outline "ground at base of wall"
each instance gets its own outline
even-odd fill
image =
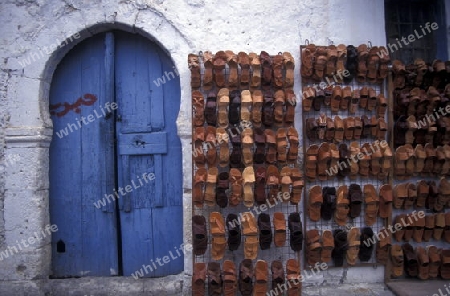
[[[29,296],[88,296],[92,295],[99,296],[126,296],[156,295],[161,296],[165,295],[169,296],[178,295],[191,295],[191,293],[182,287],[182,275],[163,278],[145,279],[134,280],[133,278],[85,278],[75,279],[53,280],[15,281],[0,281],[0,295]],[[382,283],[374,284],[351,284],[308,286],[304,286],[302,295],[311,296],[327,295],[348,296],[374,295],[389,296],[395,295]]]
[[[404,280],[392,281],[387,284],[389,288],[393,291],[395,295],[400,296],[450,296],[450,280],[431,280],[419,281],[416,279],[412,280]]]

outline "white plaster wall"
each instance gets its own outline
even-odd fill
[[[77,42],[96,32],[117,28],[139,32],[161,44],[171,56],[180,73],[182,102],[178,120],[179,132],[183,145],[184,196],[185,210],[185,242],[190,243],[191,190],[190,75],[187,65],[187,53],[203,50],[217,51],[229,49],[234,51],[259,52],[264,50],[272,54],[287,51],[293,53],[299,67],[299,47],[307,39],[315,44],[326,45],[330,39],[336,44],[340,43],[357,45],[371,41],[373,45],[385,45],[384,12],[384,0],[324,0],[312,1],[232,0],[228,1],[186,0],[0,0],[1,37],[0,44],[0,107],[7,129],[0,132],[0,143],[6,139],[6,154],[20,153],[25,161],[19,162],[14,170],[8,168],[1,189],[6,189],[0,200],[4,201],[4,219],[0,219],[0,248],[14,243],[16,239],[38,230],[48,222],[48,146],[52,132],[48,111],[48,91],[53,71],[61,58],[75,43],[68,45],[50,55],[46,55],[24,68],[18,63],[32,52],[37,52],[57,40],[63,40],[81,31],[82,36]],[[0,270],[0,279],[29,279],[47,276],[50,266],[49,246],[48,241],[37,249],[32,249],[6,262]],[[383,282],[383,275],[380,268],[375,272],[370,268],[351,268],[346,274],[341,270],[328,271],[325,277],[328,281],[365,282]],[[191,256],[187,254],[185,264],[186,275],[191,274]],[[296,70],[295,91],[300,92],[300,75]],[[297,105],[297,127],[300,128],[301,105]],[[26,178],[22,172],[26,172],[38,178]],[[18,271],[21,264],[26,265],[26,272]]]

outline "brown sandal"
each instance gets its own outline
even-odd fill
[[[250,63],[249,56],[244,52],[239,52],[238,55],[238,62],[241,69],[241,75],[240,79],[241,89],[243,89],[248,88],[250,80]]]
[[[284,128],[279,128],[277,131],[276,140],[277,138],[277,158],[278,162],[283,163],[287,162],[287,136],[286,129]]]
[[[228,108],[230,100],[229,99],[229,91],[227,88],[223,88],[221,89],[220,89],[217,95],[219,101],[218,106],[218,116],[217,121],[218,127],[225,128],[227,128],[229,123],[228,120]]]
[[[242,179],[243,181],[242,175],[239,169],[233,168],[232,169],[231,167],[229,176],[230,178],[231,188],[231,192],[229,196],[229,205],[232,206],[236,206],[241,202],[242,196]]]
[[[282,247],[285,245],[286,239],[286,221],[283,213],[279,212],[275,212],[273,217],[274,233],[274,243],[276,247]]]
[[[300,69],[301,69],[301,75],[305,80],[310,79],[313,74],[313,68],[316,48],[314,44],[309,44],[309,45],[302,49],[301,59],[302,65]]]
[[[292,192],[290,200],[291,204],[295,205],[300,203],[303,191],[304,185],[303,175],[301,171],[297,168],[292,168],[291,170],[292,188]]]
[[[321,207],[323,203],[323,200],[322,189],[319,185],[315,185],[310,189],[309,194],[308,213],[310,220],[316,222],[320,220],[321,216]]]
[[[273,61],[272,68],[273,66],[273,76],[274,86],[277,88],[282,88],[284,84],[283,77],[284,60],[283,56],[279,54],[279,55],[274,56]]]
[[[227,84],[229,89],[235,89],[237,88],[239,83],[238,66],[238,62],[237,55],[232,51],[228,50],[224,53],[226,54],[227,62],[229,69],[228,82]]]
[[[220,88],[225,87],[225,73],[224,75],[225,66],[227,62],[227,57],[224,51],[218,51],[214,57],[213,61],[213,65],[214,79],[216,86]]]
[[[194,139],[194,147],[195,151],[193,153],[195,165],[199,168],[205,167],[206,158],[204,154],[204,146],[203,148],[205,136],[205,131],[204,127],[197,127],[195,128]]]
[[[287,135],[289,140],[289,149],[287,157],[288,163],[294,164],[297,160],[298,156],[298,150],[299,144],[298,133],[296,129],[292,126],[288,129]]]
[[[285,98],[285,94],[283,90],[277,90],[274,95],[275,100],[274,105],[274,121],[277,126],[282,126],[284,119],[284,112]]]
[[[288,52],[284,52],[283,54],[284,64],[286,71],[286,75],[284,86],[286,88],[292,88],[294,85],[294,73],[295,63],[294,59],[290,53]]]
[[[252,75],[251,82],[250,84],[251,88],[256,88],[260,87],[261,83],[261,63],[259,57],[256,53],[249,53],[249,58],[252,69]]]
[[[255,175],[254,170],[252,166],[247,166],[244,170],[242,174],[243,180],[243,200],[244,206],[248,207],[249,208],[253,206],[254,200],[254,191],[253,191],[255,180]]]

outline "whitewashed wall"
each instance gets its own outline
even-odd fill
[[[0,181],[0,250],[20,239],[26,238],[49,223],[48,204],[48,148],[52,133],[52,125],[48,111],[48,92],[53,71],[65,53],[78,42],[95,33],[115,28],[138,32],[158,42],[171,56],[180,73],[182,102],[178,120],[179,132],[183,145],[184,194],[185,212],[185,242],[190,243],[191,188],[190,73],[187,67],[187,56],[189,52],[227,50],[253,52],[267,51],[272,54],[289,50],[299,62],[299,46],[307,39],[316,44],[327,45],[330,39],[336,44],[340,43],[357,45],[371,41],[373,45],[385,45],[384,0],[324,0],[312,1],[232,0],[228,1],[188,0],[27,0],[0,0],[1,37],[0,42],[0,154],[2,158]],[[3,262],[0,271],[0,279],[11,280],[47,278],[51,264],[49,239]],[[383,282],[383,268],[352,268],[347,271],[338,268],[327,272],[315,282]],[[80,38],[47,55],[43,49],[58,40],[62,41],[78,33],[82,34]],[[27,66],[21,67],[22,60],[32,53],[39,53],[40,57]],[[14,165],[5,165],[5,160],[15,155],[21,155]],[[191,274],[191,264],[192,256],[188,255],[185,262],[187,275]],[[300,75],[296,70],[295,91],[300,92]],[[302,107],[298,105],[297,114],[299,119]]]

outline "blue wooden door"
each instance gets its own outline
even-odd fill
[[[53,277],[129,275],[167,255],[171,257],[170,261],[151,270],[147,268],[144,276],[151,277],[180,273],[183,268],[183,259],[176,250],[182,243],[182,207],[181,144],[177,136],[175,123],[178,112],[180,95],[179,79],[175,75],[165,83],[156,84],[152,81],[163,76],[167,71],[174,71],[172,62],[157,46],[139,36],[122,33],[107,33],[90,38],[74,48],[62,61],[55,72],[50,93],[50,111],[53,120],[54,134],[50,149],[50,208],[51,222],[58,225],[58,230],[52,237]],[[170,254],[169,245],[174,248]],[[114,104],[119,108],[114,112]]]

